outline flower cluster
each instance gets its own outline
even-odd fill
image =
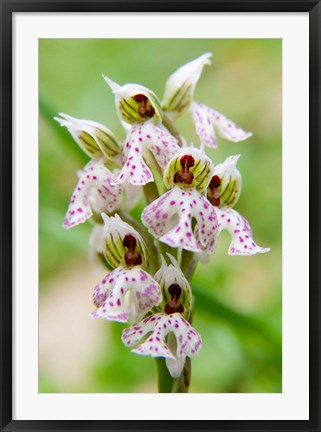
[[[252,135],[212,108],[193,101],[194,89],[205,65],[210,64],[211,53],[207,53],[181,67],[167,79],[162,103],[149,88],[136,84],[119,85],[104,75],[106,82],[114,93],[117,113],[126,133],[125,140],[120,140],[104,125],[88,120],[81,120],[62,113],[56,120],[69,131],[80,147],[91,159],[79,174],[79,179],[72,196],[63,224],[64,228],[71,228],[90,219],[94,226],[90,241],[90,256],[101,263],[103,259],[110,270],[94,290],[93,300],[96,309],[91,316],[130,324],[122,333],[122,342],[135,353],[155,357],[164,357],[170,374],[175,378],[181,375],[187,358],[198,354],[202,345],[201,337],[191,324],[192,314],[192,292],[189,282],[182,271],[182,250],[195,254],[196,259],[205,259],[214,253],[219,235],[225,229],[231,234],[231,242],[228,251],[229,255],[251,255],[269,251],[256,244],[248,221],[234,209],[241,192],[241,174],[237,168],[238,154],[215,166],[204,150],[217,147],[217,135],[234,142],[245,140]],[[186,139],[177,132],[172,122],[185,112],[190,112],[200,142],[200,146],[188,145]],[[141,221],[134,220],[130,213],[144,192],[147,204],[141,215]]]

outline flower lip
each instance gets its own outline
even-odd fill
[[[190,111],[192,115],[195,125],[197,134],[200,138],[202,144],[215,149],[217,146],[216,130],[221,137],[233,142],[240,142],[252,136],[252,132],[246,132],[231,120],[226,117],[222,114],[207,106],[199,103],[193,102],[190,107]]]
[[[126,347],[131,347],[137,345],[131,352],[141,355],[155,357],[164,357],[167,359],[171,359],[175,362],[198,354],[202,345],[202,339],[198,333],[180,313],[175,313],[167,315],[158,313],[149,316],[139,323],[123,330],[122,340]],[[169,341],[169,337],[173,334],[176,339],[176,343],[175,352],[172,351]],[[171,366],[167,364],[172,375],[179,376],[181,371],[174,371]],[[147,335],[149,335],[143,343],[138,343]],[[182,370],[184,363],[183,360],[180,365]]]
[[[192,188],[187,190],[175,185],[173,188],[165,193],[146,207],[141,216],[142,221],[152,235],[170,246],[183,248],[193,252],[200,252],[205,248],[213,249],[215,242],[217,231],[217,218],[213,207],[209,201],[199,192]]]
[[[219,235],[222,230],[227,230],[231,235],[232,239],[228,251],[229,255],[253,255],[259,253],[265,253],[270,251],[270,249],[258,246],[254,241],[252,231],[248,221],[240,214],[230,207],[215,208],[219,223]]]
[[[168,133],[154,124],[151,119],[144,122],[133,124],[127,135],[123,148],[122,157],[124,162],[123,167],[116,180],[115,185],[126,181],[134,185],[143,185],[153,181],[153,175],[147,164],[150,164],[150,153],[161,168],[165,168],[170,161],[180,148],[177,144],[177,140]]]
[[[79,180],[71,198],[70,203],[64,221],[64,228],[68,229],[86,221],[93,215],[93,211],[99,213],[102,211],[112,212],[119,208],[121,201],[121,197],[122,189],[121,185],[116,185],[112,184],[115,179],[114,174],[105,167],[102,160],[99,159],[90,161],[79,174]]]

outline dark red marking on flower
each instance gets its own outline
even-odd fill
[[[218,175],[214,175],[211,180],[207,189],[207,198],[211,203],[211,204],[215,206],[219,206],[220,202],[220,194],[217,190],[217,189],[221,184],[221,180]]]
[[[125,255],[125,261],[128,266],[134,266],[142,264],[142,258],[140,254],[136,249],[137,241],[135,237],[131,234],[126,234],[123,240],[123,246],[128,249],[128,250]]]
[[[171,295],[171,299],[166,303],[165,308],[165,313],[169,315],[176,312],[183,313],[184,311],[184,307],[182,303],[180,302],[180,298],[182,291],[181,287],[177,284],[173,283],[175,284],[170,285],[168,289],[169,294]]]
[[[155,111],[149,100],[145,95],[141,94],[138,94],[134,96],[134,98],[138,103],[139,101],[139,106],[138,111],[140,115],[144,118],[146,117],[147,118],[153,117],[155,113]]]
[[[182,169],[181,171],[176,172],[173,179],[174,183],[182,183],[188,185],[190,185],[193,181],[194,177],[193,173],[192,173],[188,170],[195,165],[195,161],[192,155],[185,155],[181,157],[180,162]]]

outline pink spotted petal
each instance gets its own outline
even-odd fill
[[[143,185],[153,180],[152,174],[143,157],[148,157],[148,150],[152,153],[160,167],[165,168],[170,159],[176,154],[179,149],[176,139],[167,132],[153,124],[152,121],[146,121],[145,123],[135,123],[127,135],[122,154],[124,165],[115,183],[121,183],[126,181],[134,185]]]
[[[165,360],[167,368],[173,378],[179,378],[183,370],[185,364],[186,358],[182,358],[180,357],[176,359],[168,358],[165,359]]]
[[[252,132],[247,132],[242,129],[232,121],[220,113],[204,105],[194,102],[193,102],[190,108],[196,128],[196,132],[200,138],[203,144],[209,147],[215,148],[217,147],[216,130],[220,136],[233,142],[237,142],[242,141],[252,136]]]
[[[144,150],[148,150],[152,153],[160,167],[165,168],[168,163],[177,153],[180,149],[175,138],[166,131],[157,126],[152,123],[152,121],[149,121],[142,124],[138,127],[133,130],[131,135],[132,139],[135,139],[135,143],[143,146]]]
[[[244,217],[234,210],[227,207],[221,208],[215,208],[219,223],[219,233],[223,230],[229,231],[232,237],[232,241],[228,250],[229,255],[253,255],[259,253],[265,253],[269,251],[269,248],[263,248],[257,245],[254,241],[252,235],[252,231],[247,220]]]
[[[177,341],[175,336],[173,333],[169,333],[167,337],[167,344],[169,348],[172,353],[175,353],[175,358],[166,358],[165,360],[167,368],[173,378],[178,378],[181,374],[185,365],[186,357],[176,357],[177,353]]]
[[[122,336],[122,341],[126,346],[131,347],[139,343],[144,336],[150,333],[146,341],[136,347],[132,352],[142,355],[149,355],[153,357],[165,357],[173,360],[192,356],[198,354],[201,348],[202,342],[200,335],[196,331],[178,312],[170,315],[160,314],[155,314],[146,318],[141,322],[130,327],[124,330]],[[177,347],[176,352],[172,352],[166,342],[165,337],[172,332],[176,338]]]
[[[157,282],[147,273],[138,267],[130,269],[117,268],[111,272],[95,287],[93,300],[98,309],[93,314],[93,316],[120,322],[135,322],[143,318],[152,308],[160,303],[162,299],[161,291]]]
[[[115,180],[113,184],[121,184],[127,182],[133,185],[144,185],[154,180],[153,176],[151,171],[145,162],[143,158],[143,147],[131,147],[123,150],[123,158],[125,161],[123,167],[118,176]],[[124,145],[127,146],[128,142]]]
[[[115,180],[114,175],[106,168],[101,160],[93,160],[88,163],[80,174],[78,183],[73,193],[63,224],[64,228],[70,228],[84,222],[92,216],[92,210],[99,213],[103,211],[112,212],[120,206],[122,188],[118,185],[116,186],[111,183]]]
[[[217,219],[214,209],[207,199],[197,191],[193,189],[185,190],[177,186],[164,194],[145,208],[142,214],[142,222],[154,236],[172,247],[181,247],[190,251],[199,252],[213,244],[214,245],[217,229]],[[196,222],[194,229],[191,225],[194,218]]]

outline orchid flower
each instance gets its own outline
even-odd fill
[[[192,101],[195,87],[197,82],[199,79],[204,66],[210,64],[211,53],[206,53],[182,66],[171,75],[166,82],[164,95],[162,105],[166,113],[172,120],[189,107]]]
[[[167,255],[170,261],[170,265],[166,263],[165,259],[161,255],[161,268],[155,273],[154,278],[159,284],[162,290],[163,300],[161,304],[159,304],[155,311],[169,314],[178,312],[183,315],[186,319],[190,318],[192,298],[192,292],[189,283],[182,272],[179,265],[176,260],[171,254],[167,253]]]
[[[245,218],[232,208],[236,203],[239,197],[241,189],[241,176],[236,165],[240,155],[228,157],[222,164],[217,165],[214,169],[213,176],[207,190],[207,195],[208,199],[215,208],[215,212],[218,218],[218,235],[224,230],[228,230],[232,237],[232,240],[228,250],[229,255],[252,255],[258,253],[264,253],[269,251],[269,248],[263,248],[254,243],[252,231],[248,222]]]
[[[63,118],[55,117],[55,120],[62,126],[66,127],[81,149],[92,159],[99,159],[104,156],[108,161],[112,160],[115,161],[117,156],[121,153],[121,146],[112,132],[105,126],[100,123],[89,120],[81,120],[63,113],[58,114]]]
[[[219,135],[228,140],[234,142],[242,141],[252,136],[252,132],[246,132],[233,122],[220,113],[205,105],[199,103],[193,102],[190,107],[190,108],[196,128],[196,134],[200,137],[201,143],[209,147],[216,148],[217,146],[217,142],[215,130],[219,133]]]
[[[95,287],[93,300],[98,309],[92,313],[93,317],[126,323],[127,322],[136,322],[143,318],[152,308],[160,302],[162,298],[159,285],[147,272],[138,267],[134,267],[129,269],[121,268],[117,268],[112,271]]]
[[[79,174],[79,180],[73,193],[71,199],[64,221],[63,226],[68,229],[86,221],[93,215],[93,211],[99,214],[103,211],[112,212],[119,208],[121,202],[122,186],[113,184],[115,179],[115,175],[105,167],[103,161],[101,159],[90,161]]]
[[[112,90],[115,95],[115,101],[117,113],[121,119],[130,124],[138,122],[143,122],[151,118],[156,123],[161,122],[163,115],[160,103],[155,93],[145,87],[138,84],[132,84],[132,83],[121,86],[113,81],[108,77],[103,75],[103,78]]]
[[[106,259],[114,269],[104,277],[104,279],[95,287],[94,294],[94,303],[98,309],[91,316],[121,322],[136,322],[144,317],[153,307],[158,305],[162,299],[161,291],[158,283],[142,268],[146,266],[146,259],[145,246],[143,240],[138,232],[133,229],[130,225],[122,221],[118,215],[112,217],[102,214],[104,222],[104,245],[103,252]]]
[[[170,159],[176,154],[179,149],[177,144],[177,140],[168,133],[159,127],[155,126],[151,121],[145,121],[147,122],[134,124],[128,134],[124,145],[122,154],[124,163],[122,169],[114,183],[119,184],[125,181],[134,185],[143,185],[154,180],[152,172],[145,162],[144,157],[148,159],[148,151],[152,154],[161,168],[165,168]]]
[[[161,241],[172,247],[179,247],[199,253],[203,249],[213,250],[217,231],[217,218],[214,210],[207,198],[202,194],[209,183],[213,170],[212,161],[199,150],[192,148],[182,148],[176,157],[170,161],[164,173],[164,182],[166,186],[172,188],[146,207],[141,216],[143,224],[147,227],[150,233]],[[195,219],[196,224],[192,225]]]
[[[161,257],[162,263],[161,267],[155,275],[154,278],[159,284],[161,288],[163,296],[163,301],[158,306],[154,308],[155,311],[171,315],[171,314],[180,313],[186,320],[190,319],[192,308],[192,292],[189,283],[182,272],[178,263],[174,257],[168,253],[167,254],[171,264],[167,264],[162,255]],[[166,341],[168,347],[175,358],[166,358],[166,365],[172,377],[178,377],[181,375],[185,362],[185,356],[177,356],[177,339],[173,333],[169,333],[167,336]]]
[[[64,220],[64,228],[70,228],[84,222],[93,216],[94,225],[89,241],[89,258],[101,270],[102,264],[112,269],[94,288],[93,301],[96,309],[90,316],[131,325],[123,330],[122,341],[132,352],[140,355],[165,358],[157,362],[162,365],[162,375],[166,372],[165,363],[170,374],[166,379],[166,390],[187,392],[190,358],[198,354],[202,346],[202,338],[191,324],[194,300],[188,279],[192,274],[198,259],[208,258],[215,250],[218,235],[224,230],[229,231],[232,238],[229,248],[229,255],[250,255],[269,251],[255,244],[249,222],[233,209],[241,193],[241,175],[236,166],[239,155],[230,157],[215,167],[204,151],[204,146],[217,147],[216,133],[233,142],[244,140],[252,135],[215,110],[193,101],[194,90],[205,66],[210,64],[211,53],[205,53],[176,70],[167,80],[162,104],[151,90],[141,85],[131,83],[121,86],[104,75],[105,80],[114,93],[117,114],[127,136],[122,144],[105,125],[88,120],[81,120],[62,113],[56,119],[61,126],[65,126],[81,148],[91,159],[81,172]],[[188,143],[171,122],[186,110],[191,112],[201,144],[199,149]],[[141,212],[141,224],[129,212],[138,201],[142,189],[148,205]],[[174,248],[178,248],[176,260],[167,250],[175,254]],[[156,179],[158,184],[147,185]],[[175,385],[181,386],[178,391]]]
[[[141,195],[141,188],[133,186],[129,184],[119,184],[115,182],[120,171],[116,169],[112,172],[105,166],[102,160],[92,160],[85,166],[83,170],[79,172],[79,180],[73,193],[71,199],[63,224],[64,228],[70,228],[84,222],[93,216],[93,212],[99,215],[102,212],[112,213],[121,208],[128,212],[135,206]]]

